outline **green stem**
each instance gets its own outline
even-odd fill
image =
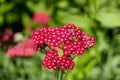
[[[63,78],[63,71],[62,70],[58,70],[58,76],[57,80],[62,80]]]

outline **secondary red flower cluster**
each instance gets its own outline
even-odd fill
[[[50,20],[50,14],[46,12],[36,12],[33,14],[33,18],[34,22],[38,23],[36,24],[42,24],[40,25],[47,24],[48,24]]]
[[[6,30],[0,31],[0,43],[1,43],[3,48],[6,49],[8,48],[13,41],[13,38],[14,34],[12,30],[8,28],[4,29]]]
[[[7,57],[11,58],[12,57],[17,56],[21,56],[25,57],[32,56],[36,53],[35,52],[33,48],[33,43],[31,39],[26,39],[24,40],[15,46],[7,52]]]
[[[33,42],[35,46],[36,49],[42,45],[43,44],[47,44],[50,48],[51,46],[51,51],[47,53],[47,54],[44,60],[43,61],[43,66],[48,68],[51,69],[51,68],[55,70],[59,69],[59,68],[63,70],[66,69],[66,70],[71,69],[74,67],[74,62],[73,62],[71,57],[70,57],[71,55],[82,54],[84,53],[85,49],[89,49],[90,47],[94,45],[94,43],[95,39],[91,36],[81,31],[81,29],[77,27],[73,24],[68,24],[66,25],[65,25],[61,27],[49,28],[51,27],[46,28],[42,28],[38,30],[35,31],[32,35]],[[53,49],[53,47],[57,47],[62,48],[63,52],[64,52],[62,56],[61,57],[59,56],[57,51]]]

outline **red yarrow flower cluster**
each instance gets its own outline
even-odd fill
[[[71,55],[84,54],[85,49],[88,49],[95,44],[95,39],[91,36],[83,32],[82,31],[81,29],[77,27],[73,24],[68,24],[61,27],[57,27],[51,28],[50,27],[44,28],[39,29],[34,32],[33,32],[32,36],[33,42],[35,46],[35,47],[37,51],[37,48],[41,46],[43,44],[44,44],[48,45],[51,49],[51,51],[47,53],[47,54],[44,60],[43,61],[43,66],[48,68],[51,69],[58,70],[56,69],[66,70],[73,69],[74,65],[74,61],[73,63]],[[63,55],[61,56],[59,56],[57,51],[52,48],[56,48],[55,47],[61,48],[63,51]],[[67,61],[70,61],[68,64]],[[61,63],[57,63],[57,61],[59,62]],[[63,59],[64,61],[62,62]],[[62,66],[60,65],[63,64]],[[64,56],[64,59],[63,58]],[[52,65],[53,64],[55,65]]]
[[[29,57],[34,55],[35,53],[33,46],[33,43],[31,39],[26,39],[24,40],[12,48],[13,49],[8,50],[7,55],[7,57],[12,58],[10,57],[18,56]]]
[[[50,15],[46,12],[36,12],[33,14],[33,18],[34,22],[36,22],[38,24],[45,25],[43,24],[48,24],[50,20]]]

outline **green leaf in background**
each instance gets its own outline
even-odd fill
[[[103,26],[109,28],[114,28],[120,26],[120,12],[116,13],[118,12],[101,12],[97,14],[96,13],[95,18],[96,20],[100,21]]]
[[[34,24],[33,20],[32,19],[27,13],[23,13],[22,17],[22,21],[23,25],[28,25],[29,23],[30,26]]]
[[[19,19],[17,14],[13,13],[8,13],[5,18],[6,18],[7,22],[7,23],[11,23],[17,21]]]
[[[65,8],[69,6],[69,5],[68,1],[62,0],[64,1],[59,1],[57,4],[58,7],[61,8]]]
[[[0,24],[1,26],[4,22],[4,16],[0,14]]]
[[[84,5],[86,5],[84,4],[88,1],[86,0],[75,0],[75,1],[79,6]]]
[[[1,5],[0,6],[0,13],[4,13],[9,11],[14,8],[14,3],[5,3]]]
[[[119,68],[120,62],[120,55],[118,55],[114,57],[111,63],[112,64],[111,67],[114,73],[118,75],[120,75],[120,66]]]
[[[60,20],[63,24],[67,24],[71,23],[76,25],[85,31],[89,33],[92,33],[91,29],[89,28],[94,27],[96,26],[93,20],[88,17],[87,15],[79,14],[79,15],[67,13],[63,11],[59,11],[58,14],[58,20]],[[63,14],[65,15],[62,15]]]
[[[107,38],[104,36],[106,35],[101,32],[99,30],[97,33],[98,39],[100,39],[98,42],[98,46],[99,44],[98,48],[99,52],[102,52],[104,50],[109,50],[109,46],[110,47],[108,43],[107,42]]]
[[[120,34],[116,35],[115,35],[114,39],[112,41],[112,49],[114,50],[114,54],[119,54],[120,52]]]
[[[44,2],[40,1],[36,4],[31,1],[27,1],[27,5],[28,9],[29,9],[34,12],[35,11],[44,11],[46,8]]]

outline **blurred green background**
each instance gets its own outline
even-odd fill
[[[87,50],[84,55],[80,56],[78,56],[74,59],[75,63],[75,65],[74,69],[70,71],[64,76],[64,80],[120,80],[120,0],[0,0],[0,31],[2,32],[4,29],[9,28],[15,33],[18,32],[25,38],[30,36],[30,33],[25,26],[30,26],[35,29],[41,27],[37,24],[35,24],[32,18],[33,13],[37,11],[44,11],[48,12],[51,16],[51,19],[48,25],[52,27],[55,26],[60,26],[64,24],[72,23],[78,26],[85,32],[95,37],[96,41],[96,45],[89,50],[90,51]],[[29,58],[25,58],[15,57],[10,59],[6,57],[6,53],[8,49],[4,49],[1,42],[0,44],[1,44],[0,51],[0,80],[55,80],[55,77],[53,77],[57,74],[52,70],[45,69],[41,66],[42,56],[40,52],[37,52],[34,57]],[[13,41],[13,45],[18,43]]]

